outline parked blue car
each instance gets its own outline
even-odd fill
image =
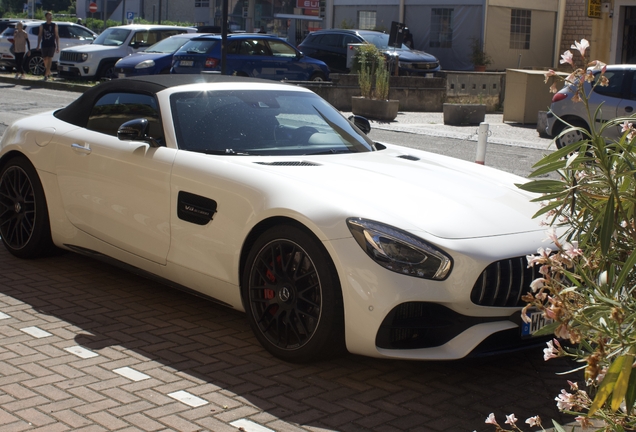
[[[115,64],[115,75],[120,78],[143,75],[148,75],[165,73],[169,73],[171,68],[173,55],[177,50],[194,37],[198,37],[203,36],[199,33],[182,33],[162,40],[154,44],[143,51],[136,52],[121,59]]]
[[[276,80],[313,81],[324,81],[329,79],[329,69],[324,62],[305,56],[293,46],[279,37],[263,34],[228,34],[226,74]],[[179,74],[190,73],[200,73],[204,71],[221,71],[221,45],[222,39],[220,35],[207,35],[194,38],[182,46],[174,55],[171,72]]]

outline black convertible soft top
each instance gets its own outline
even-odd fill
[[[103,82],[91,88],[66,107],[55,112],[54,116],[63,121],[82,127],[86,127],[90,113],[96,101],[100,99],[104,94],[114,92],[129,92],[153,95],[167,88],[183,85],[199,83],[217,83],[258,82],[271,84],[273,81],[244,77],[230,76],[218,74],[161,74],[140,77],[117,79]]]

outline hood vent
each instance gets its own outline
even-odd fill
[[[319,166],[321,165],[313,162],[303,161],[279,161],[277,162],[255,162],[256,164],[272,166]]]
[[[401,155],[397,157],[400,158],[413,161],[418,161],[421,159],[417,157],[416,156],[408,155]]]

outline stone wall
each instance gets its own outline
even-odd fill
[[[435,78],[415,77],[390,77],[389,99],[396,99],[400,101],[399,111],[428,112],[441,112],[445,103],[477,103],[486,104],[488,112],[501,111],[505,87],[505,72],[486,73],[470,72],[439,72]],[[360,90],[358,84],[358,76],[353,74],[330,74],[331,82],[308,82],[296,83],[315,92],[328,101],[335,107],[342,111],[351,111],[351,96],[360,96]]]
[[[576,60],[580,55],[577,51],[570,48],[574,41],[579,41],[584,38],[591,42],[592,36],[592,29],[593,19],[587,17],[587,0],[566,0],[565,15],[561,43],[559,55],[569,49],[574,55]],[[571,65],[559,65],[559,70],[571,72]]]

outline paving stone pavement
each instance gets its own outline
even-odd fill
[[[332,361],[303,365],[288,364],[270,356],[255,340],[243,314],[74,253],[36,260],[19,260],[0,248],[0,431],[234,431],[389,431],[494,431],[483,421],[491,411],[501,418],[512,412],[524,419],[533,415],[560,419],[553,399],[566,382],[555,373],[571,367],[559,359],[544,363],[540,349],[488,358],[447,362],[413,362],[370,359],[351,355]]]

